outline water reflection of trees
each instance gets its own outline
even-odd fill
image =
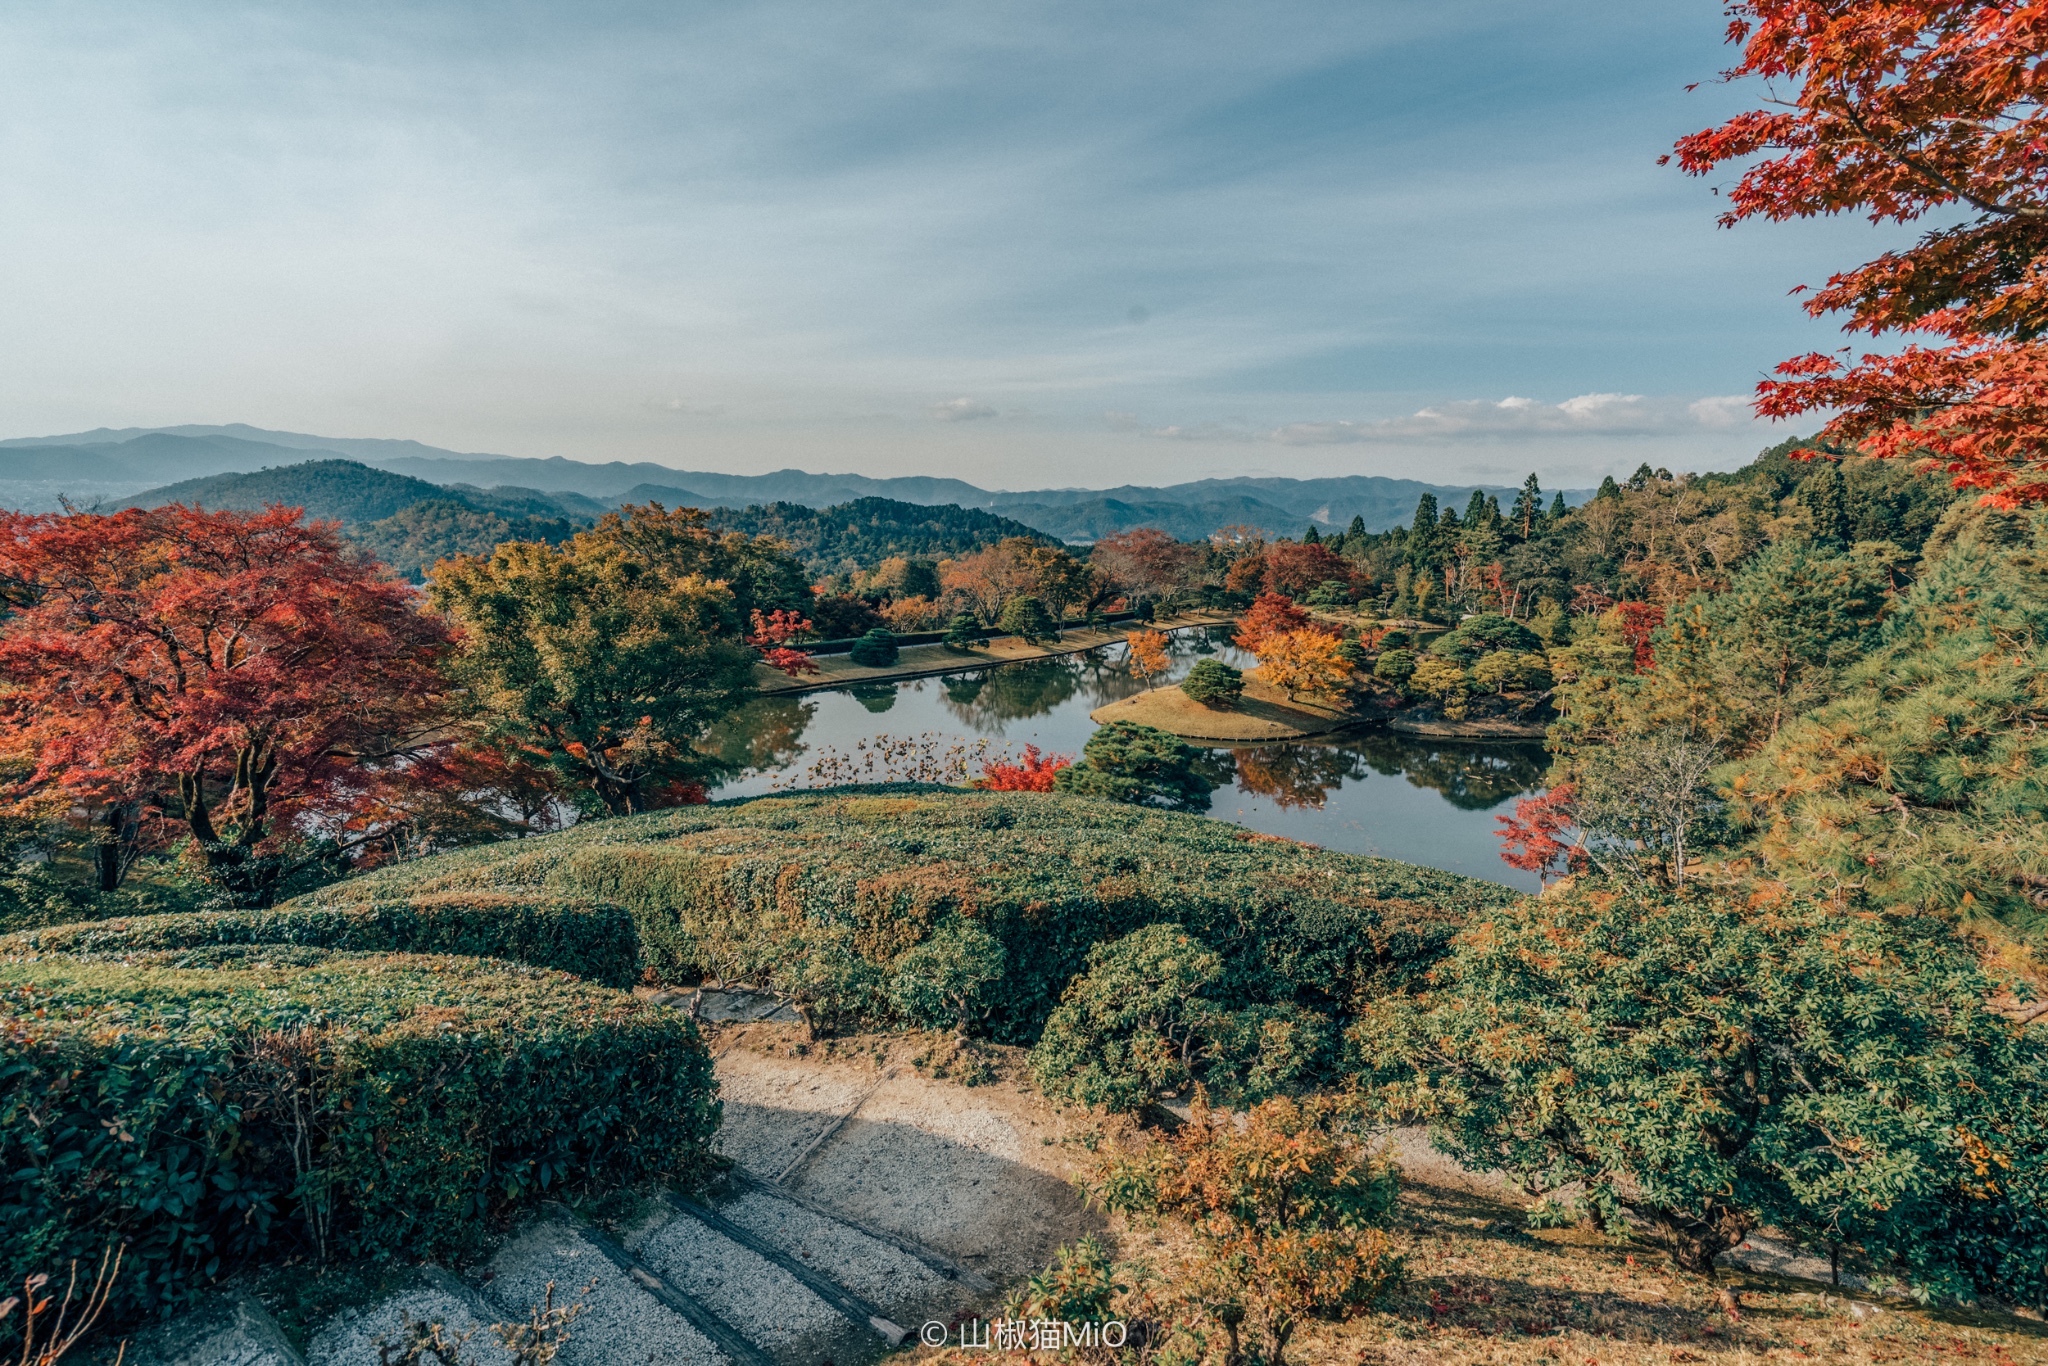
[[[742,776],[787,767],[804,752],[804,733],[816,711],[816,703],[796,696],[770,696],[754,698],[713,725],[697,747],[717,759],[722,775]]]
[[[1225,751],[1234,758],[1236,784],[1239,791],[1269,797],[1282,809],[1323,808],[1330,793],[1342,786],[1347,779],[1364,776],[1367,765],[1362,757],[1341,746],[1294,743]]]
[[[941,699],[945,708],[965,724],[1000,736],[1008,722],[1043,716],[1076,695],[1081,685],[1082,667],[1067,657],[1008,664],[972,675],[955,675],[944,678]]]
[[[1549,758],[1540,742],[1508,744],[1476,744],[1383,733],[1356,737],[1345,745],[1378,774],[1404,776],[1411,784],[1436,790],[1454,806],[1468,810],[1484,810],[1542,785]]]

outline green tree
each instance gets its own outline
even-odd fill
[[[1877,645],[1865,658],[1842,670],[1834,699],[1789,722],[1754,754],[1715,775],[1730,796],[1735,823],[1774,874],[1805,888],[1856,888],[1869,905],[1909,907],[1963,918],[2040,952],[2048,945],[2048,849],[2041,836],[2048,814],[2048,711],[2040,680],[2048,676],[2048,513],[2007,514],[1977,510],[1884,620]]]
[[[1215,783],[1204,771],[1201,752],[1167,731],[1133,722],[1115,720],[1098,728],[1084,745],[1082,761],[1060,770],[1055,779],[1056,791],[1188,811],[1206,810]]]
[[[1069,984],[1031,1055],[1031,1066],[1046,1093],[1070,1098],[1093,1107],[1132,1112],[1161,1095],[1184,1094],[1194,1083],[1215,1007],[1202,995],[1219,985],[1224,973],[1222,958],[1174,924],[1154,924],[1089,949],[1087,970]]]
[[[449,671],[464,690],[469,720],[491,746],[552,768],[610,814],[626,814],[670,803],[689,784],[710,776],[718,761],[696,746],[710,724],[747,697],[755,654],[743,639],[748,604],[775,606],[788,578],[780,550],[706,529],[702,512],[650,506],[611,516],[559,546],[524,541],[500,545],[488,558],[462,557],[441,563],[430,582],[430,601],[459,625],[463,639]]]
[[[1496,614],[1478,614],[1463,622],[1455,629],[1438,638],[1430,647],[1430,653],[1453,660],[1462,665],[1470,665],[1484,654],[1501,650],[1527,652],[1541,650],[1541,642],[1535,634],[1520,623]]]
[[[898,660],[898,649],[893,633],[882,627],[876,627],[869,630],[853,644],[849,652],[850,661],[861,667],[882,668],[893,666]]]
[[[1003,606],[996,625],[1003,631],[1031,643],[1053,639],[1057,636],[1057,627],[1042,600],[1036,596],[1020,594],[1012,597]]]
[[[971,649],[980,639],[981,626],[970,613],[958,613],[949,620],[942,643],[952,650]]]
[[[959,1037],[965,1038],[972,1018],[977,1015],[990,988],[1002,981],[1005,958],[1004,946],[977,921],[957,914],[930,936],[898,957],[890,990],[891,1002],[904,1017],[924,1028],[952,1026]]]
[[[1843,914],[1835,905],[1760,890],[1757,898],[1584,882],[1484,913],[1460,935],[1427,996],[1386,998],[1352,1028],[1353,1062],[1380,1084],[1391,1108],[1425,1110],[1436,1146],[1473,1166],[1506,1170],[1537,1194],[1582,1182],[1587,1205],[1617,1226],[1624,1205],[1638,1213],[1680,1268],[1712,1280],[1715,1257],[1770,1224],[1821,1250],[1837,1246],[1932,1293],[2037,1301],[2048,1256],[2048,1225],[2028,1208],[2041,1198],[2048,1130],[2041,1049],[1987,1004],[1994,991],[1967,944],[1930,919]]]
[[[1236,706],[1241,698],[1244,687],[1242,671],[1212,659],[1202,659],[1197,662],[1180,685],[1182,692],[1192,700],[1208,707],[1226,709]]]

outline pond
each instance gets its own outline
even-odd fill
[[[1256,830],[1347,852],[1388,857],[1535,890],[1536,881],[1501,862],[1494,816],[1509,813],[1516,798],[1541,789],[1547,758],[1540,742],[1449,741],[1365,731],[1334,739],[1210,750],[1217,782],[1208,814]],[[725,798],[888,777],[873,756],[885,748],[897,753],[899,775],[907,754],[939,755],[985,741],[992,753],[1035,745],[1045,752],[1077,756],[1094,728],[1091,711],[1161,683],[1134,677],[1117,647],[1107,651],[979,669],[946,676],[757,699],[717,727],[707,742],[738,774],[713,794]],[[1168,682],[1178,681],[1199,658],[1210,657],[1243,668],[1257,662],[1207,631],[1176,634]]]

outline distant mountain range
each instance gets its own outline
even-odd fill
[[[1294,536],[1310,525],[1342,529],[1357,515],[1375,532],[1406,523],[1423,492],[1461,505],[1475,487],[1509,497],[1515,490],[1499,486],[1441,485],[1383,477],[1210,479],[1160,487],[989,491],[956,479],[929,477],[875,478],[785,470],[755,476],[680,470],[649,462],[596,463],[454,452],[403,440],[322,437],[235,425],[107,429],[57,436],[0,440],[0,504],[37,510],[57,507],[61,498],[83,506],[190,499],[244,507],[279,500],[304,504],[313,515],[371,522],[432,496],[498,515],[585,518],[628,501],[735,508],[782,503],[825,509],[865,498],[990,511],[1063,540],[1081,542],[1147,525],[1189,540],[1234,523]],[[389,476],[376,482],[337,475],[329,468],[341,459]],[[1568,504],[1584,502],[1592,490],[1566,490]],[[250,482],[207,483],[221,475],[244,475]],[[292,473],[315,465],[328,473]]]

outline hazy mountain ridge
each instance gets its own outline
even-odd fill
[[[1160,487],[1127,485],[1112,489],[985,490],[959,479],[919,476],[881,478],[786,469],[756,476],[681,470],[649,462],[600,463],[455,452],[400,439],[323,437],[232,425],[107,429],[49,437],[0,440],[0,503],[39,509],[54,508],[62,495],[81,505],[163,498],[170,488],[195,479],[345,459],[448,490],[468,506],[509,516],[588,517],[627,500],[739,508],[789,502],[819,509],[875,497],[908,504],[987,509],[1065,540],[1085,541],[1141,526],[1154,526],[1190,540],[1237,522],[1274,534],[1297,534],[1309,524],[1342,529],[1356,515],[1375,531],[1406,523],[1423,492],[1460,506],[1476,486],[1499,496],[1514,492],[1499,486],[1443,485],[1378,476],[1293,479],[1274,476],[1211,478]],[[516,508],[491,501],[508,486],[541,496]],[[1565,491],[1568,504],[1584,502],[1589,491]]]

